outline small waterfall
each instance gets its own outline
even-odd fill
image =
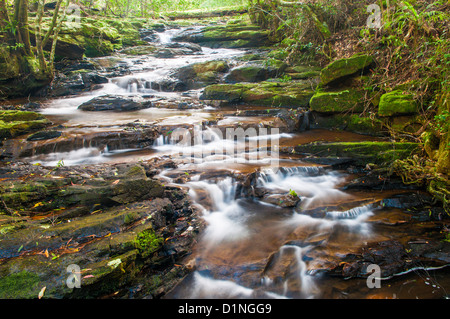
[[[208,225],[204,233],[204,240],[208,247],[210,248],[220,243],[241,240],[250,235],[246,225],[247,212],[243,207],[239,205],[239,200],[235,199],[236,195],[237,183],[232,177],[227,177],[222,180],[216,181],[191,181],[186,184],[190,189],[190,194],[197,203],[200,198],[200,194],[206,194],[206,199],[202,198],[203,201],[209,202],[207,209],[203,204],[203,217]]]
[[[155,33],[158,38],[160,43],[163,44],[168,44],[172,42],[172,38],[174,37],[176,33],[180,32],[181,31],[177,29],[172,29],[162,32]]]
[[[356,219],[361,216],[365,214],[371,213],[372,209],[372,205],[365,205],[367,206],[356,207],[346,211],[335,211],[327,212],[326,214],[326,218],[329,218],[334,220],[349,219]]]
[[[316,287],[313,281],[313,277],[309,276],[307,272],[307,266],[305,262],[302,257],[303,251],[308,249],[308,247],[303,248],[298,246],[290,245],[285,245],[280,248],[280,254],[284,254],[289,250],[293,250],[293,254],[295,262],[297,267],[297,271],[292,278],[297,281],[296,283],[299,287],[299,292],[303,298],[308,298],[312,297]],[[285,281],[285,287],[288,287],[288,282],[290,278]],[[284,291],[284,295],[286,295],[288,291]]]
[[[306,208],[314,203],[325,203],[331,200],[338,200],[350,196],[336,188],[342,180],[341,176],[332,172],[326,172],[320,167],[309,166],[305,167],[301,167],[281,168],[275,173],[271,170],[266,170],[260,173],[257,183],[257,187],[262,187],[276,193],[285,193],[293,191],[302,199],[302,208]]]

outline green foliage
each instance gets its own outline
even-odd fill
[[[289,191],[289,195],[294,197],[298,197],[297,192],[296,194],[295,190],[290,189]]]
[[[179,12],[183,12],[191,10],[209,10],[217,8],[243,6],[246,4],[246,0],[173,0],[175,1],[165,0],[108,0],[109,11],[105,14],[112,14],[118,16],[151,17],[150,16],[156,17],[157,15],[175,11]]]
[[[24,271],[12,274],[6,276],[2,276],[0,280],[0,298],[4,299],[27,298],[37,298],[39,289],[40,278],[35,274],[24,270]]]
[[[143,231],[139,233],[138,233],[135,241],[136,247],[144,258],[149,256],[161,248],[164,243],[164,239],[162,237],[158,237],[155,233],[153,229],[147,229]]]

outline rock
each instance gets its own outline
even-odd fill
[[[389,116],[393,116],[417,113],[417,105],[414,99],[412,94],[403,92],[398,90],[383,94],[380,98],[378,109],[378,115],[386,117]]]
[[[324,86],[329,84],[344,77],[360,72],[371,65],[374,59],[371,56],[358,54],[349,58],[345,58],[333,61],[322,70],[320,76],[320,85]]]
[[[310,101],[310,107],[312,111],[323,113],[342,113],[350,111],[361,113],[364,109],[364,94],[360,90],[356,89],[349,88],[341,91],[329,92],[317,91],[312,97]]]
[[[58,73],[52,83],[49,93],[52,96],[64,96],[78,94],[78,93],[92,90],[97,89],[99,84],[109,83],[106,77],[100,75],[96,72],[91,71],[82,69],[82,70],[71,71],[65,74],[63,73]]]
[[[259,26],[245,25],[233,25],[225,25],[209,26],[202,29],[187,29],[174,37],[172,41],[185,42],[191,42],[201,44],[199,45],[215,48],[238,48],[257,47],[269,44],[268,35],[268,31],[262,30]]]
[[[207,86],[200,97],[201,100],[222,100],[226,101],[230,103],[239,103],[242,99],[242,95],[244,91],[244,87],[242,85],[222,84],[211,85]]]
[[[34,133],[27,137],[27,141],[34,141],[51,139],[59,137],[63,134],[62,133],[61,131],[50,130],[52,131],[42,131]]]
[[[151,102],[138,102],[131,98],[126,98],[121,96],[107,95],[96,97],[80,105],[78,108],[84,111],[111,111],[122,112],[133,111],[151,107]]]
[[[227,61],[217,60],[216,61],[212,61],[196,63],[188,65],[177,70],[171,74],[171,77],[176,79],[179,82],[183,83],[182,87],[186,89],[196,89],[219,82],[220,78],[224,73],[228,71],[229,67]]]
[[[267,195],[263,197],[262,201],[275,205],[285,208],[290,207],[294,207],[300,202],[300,198],[296,195],[286,194],[270,194],[272,195]]]
[[[186,193],[180,189],[166,188],[156,181],[148,178],[144,167],[137,165],[102,165],[88,168],[60,168],[57,175],[43,167],[33,166],[14,167],[15,174],[28,176],[31,171],[35,173],[22,187],[40,187],[42,197],[46,194],[55,200],[55,193],[67,198],[64,191],[84,188],[91,198],[99,200],[105,196],[130,194],[111,206],[85,206],[69,201],[52,206],[51,201],[45,201],[35,196],[41,203],[27,203],[27,212],[49,209],[53,217],[37,219],[31,223],[5,214],[0,223],[1,257],[7,257],[0,266],[0,298],[35,298],[45,286],[45,298],[97,298],[123,289],[127,294],[133,281],[144,283],[146,295],[154,296],[163,294],[172,288],[187,274],[187,269],[175,264],[190,251],[201,224],[186,200]],[[72,289],[65,283],[71,273],[67,271],[69,265],[77,265],[82,271],[80,289]],[[126,182],[152,180],[156,185],[151,194],[144,194],[148,190],[139,190]],[[134,197],[139,191],[143,197]],[[63,174],[66,178],[55,178]]]
[[[140,46],[137,46],[126,48],[120,51],[119,52],[124,54],[136,56],[144,55],[148,55],[152,54],[158,50],[158,49],[156,46],[152,45],[144,45]]]
[[[85,48],[74,42],[70,41],[65,41],[62,39],[58,39],[55,50],[55,57],[61,57],[65,59],[76,60],[82,59],[85,52]],[[36,41],[34,31],[30,29],[30,41],[32,45],[36,45]],[[50,52],[52,45],[53,40],[50,40],[43,49]]]
[[[290,83],[284,83],[270,82],[266,82],[243,84],[244,83],[230,84],[219,84],[206,87],[199,99],[206,100],[225,100],[230,103],[243,103],[255,105],[263,105],[275,107],[307,107],[313,94],[312,90],[309,83],[298,82]]]
[[[300,132],[311,129],[310,128],[311,116],[310,112],[305,109],[300,108],[296,109],[284,109],[278,112],[277,117],[283,120],[284,124],[286,122],[287,132]]]
[[[38,130],[40,130],[51,124],[51,122],[43,116],[41,114],[29,111],[21,111],[5,110],[0,112],[0,138],[11,138],[28,133]]]
[[[383,123],[380,119],[363,116],[359,114],[347,114],[325,113],[321,113],[313,112],[313,119],[311,122],[311,128],[323,128],[331,130],[343,130],[360,134],[368,135],[373,136],[381,136],[386,135],[386,130],[383,130]]]
[[[380,142],[369,141],[365,142],[336,142],[312,143],[295,146],[294,148],[288,148],[280,147],[280,152],[290,152],[296,154],[313,154],[319,157],[349,157],[355,160],[354,164],[360,166],[366,166],[367,163],[381,164],[385,163],[389,163],[397,159],[403,159],[410,155],[412,151],[418,147],[418,143],[411,143],[407,142],[403,143],[399,142],[395,143],[389,142]]]
[[[165,45],[168,48],[184,49],[188,49],[191,53],[200,52],[204,51],[203,50],[200,45],[193,43],[182,43],[172,42]]]
[[[264,81],[272,77],[276,77],[281,74],[286,65],[282,63],[276,66],[265,66],[259,63],[247,63],[247,64],[234,68],[229,72],[223,80],[227,83],[252,82],[257,82]]]

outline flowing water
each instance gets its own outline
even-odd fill
[[[392,280],[380,289],[368,289],[365,279],[346,280],[330,276],[322,276],[321,271],[341,257],[369,244],[392,238],[391,230],[383,224],[383,220],[405,220],[409,218],[405,212],[380,207],[380,200],[393,193],[378,191],[343,191],[341,187],[354,177],[346,172],[333,170],[328,167],[302,162],[301,158],[264,151],[268,145],[295,145],[319,140],[344,141],[369,139],[355,134],[313,130],[302,133],[265,132],[242,139],[227,139],[211,126],[205,126],[200,139],[189,137],[184,144],[163,134],[149,148],[111,148],[107,144],[93,145],[83,140],[86,135],[112,131],[123,125],[134,121],[161,126],[198,125],[221,116],[216,126],[233,124],[237,121],[257,125],[261,117],[236,117],[235,113],[209,106],[186,110],[162,108],[151,108],[134,112],[112,113],[80,111],[78,106],[94,97],[109,94],[128,96],[148,96],[184,101],[198,98],[199,90],[182,93],[162,92],[152,89],[151,83],[159,81],[176,69],[191,63],[222,59],[233,59],[246,53],[242,50],[202,48],[202,52],[165,59],[148,56],[136,58],[120,56],[122,62],[132,73],[128,75],[112,78],[100,89],[73,97],[56,98],[41,102],[43,106],[42,112],[55,122],[64,125],[64,134],[81,139],[77,147],[29,156],[21,160],[53,166],[61,161],[68,165],[145,160],[158,156],[169,156],[178,164],[177,168],[163,171],[158,177],[167,183],[185,188],[206,222],[206,226],[190,259],[196,270],[166,297],[173,298],[355,298],[378,297],[429,298],[445,295],[444,287],[448,277],[430,269],[413,271],[399,280]],[[257,172],[252,186],[244,193],[238,175]],[[294,205],[279,205],[288,193],[297,195],[300,201]],[[162,44],[168,44],[176,29],[159,34]],[[222,151],[230,148],[234,151],[230,153]]]

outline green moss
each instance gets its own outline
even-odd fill
[[[380,97],[380,100],[378,108],[378,115],[383,116],[391,116],[417,113],[417,105],[412,94],[403,92],[404,91],[396,90],[391,92],[384,94]]]
[[[336,80],[346,76],[351,75],[360,71],[367,67],[373,62],[373,57],[366,55],[355,55],[349,58],[340,59],[332,62],[323,69],[322,68],[320,79],[320,85],[327,85],[332,82]]]
[[[24,270],[24,271],[16,273],[11,274],[0,278],[0,299],[12,299],[33,298],[37,298],[41,287],[39,287],[40,280],[39,276],[33,273]]]
[[[141,55],[148,55],[154,53],[157,49],[155,46],[151,45],[145,45],[141,46],[136,46],[128,48],[122,50],[121,53],[138,56]]]
[[[327,92],[319,91],[315,93],[312,97],[310,101],[310,106],[311,110],[322,113],[340,113],[349,111],[358,112],[362,112],[364,109],[363,100],[364,102],[364,96],[362,92],[356,89],[349,88],[345,90],[334,92]]]
[[[147,229],[137,234],[135,242],[136,243],[136,247],[140,252],[140,253],[144,258],[149,256],[160,249],[164,245],[164,240],[162,237],[158,237],[155,233],[153,229]]]
[[[200,63],[193,64],[193,69],[194,71],[197,75],[202,73],[209,72],[223,72],[221,73],[228,71],[229,67],[226,61],[216,60],[217,61],[212,61]]]
[[[201,99],[208,100],[225,100],[231,103],[243,102],[248,104],[272,106],[291,107],[303,107],[307,106],[310,99],[314,92],[309,88],[307,84],[301,83],[288,83],[266,82],[261,82],[259,83],[253,83],[221,84],[213,85],[206,87],[202,96]]]
[[[280,50],[276,50],[270,51],[267,56],[275,59],[280,60],[282,61],[286,59],[289,53],[285,50],[279,49]]]
[[[367,163],[382,164],[390,163],[398,159],[403,159],[407,157],[418,147],[418,143],[401,143],[366,141],[368,142],[347,142],[325,143],[314,143],[299,145],[294,148],[295,152],[299,154],[312,154],[323,157],[349,157],[355,159],[355,164],[365,166]]]
[[[225,100],[231,103],[235,103],[241,101],[244,90],[241,85],[223,84],[217,84],[211,85],[206,87],[200,99],[205,100]]]
[[[22,111],[16,111],[0,111],[0,138],[12,138],[24,134],[37,130],[44,128],[51,123],[46,118],[39,114],[34,112]]]

